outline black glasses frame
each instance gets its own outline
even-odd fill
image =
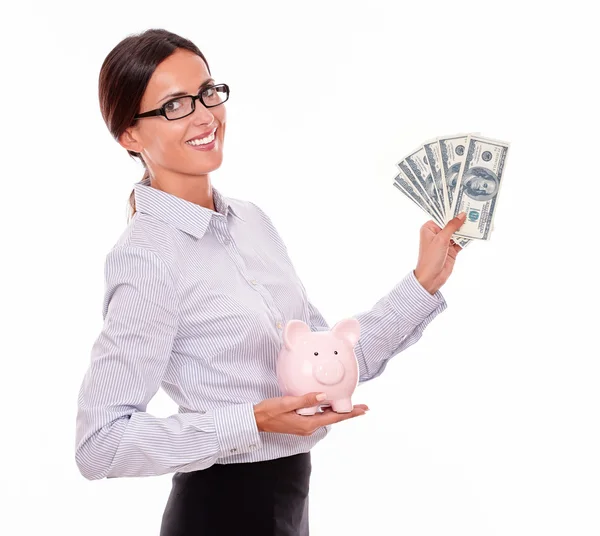
[[[204,88],[196,95],[184,95],[171,99],[165,103],[159,108],[138,114],[134,116],[134,120],[146,117],[161,116],[170,121],[173,121],[181,119],[190,115],[195,111],[196,106],[194,101],[199,100],[207,108],[215,107],[221,105],[229,99],[230,91],[228,84],[214,84],[216,85],[211,85]],[[166,116],[166,105],[185,97],[192,97],[192,109],[188,114],[172,119]],[[207,89],[224,88],[226,92],[226,98],[218,104],[208,105],[204,102],[202,95]]]

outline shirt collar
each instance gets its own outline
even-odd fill
[[[202,237],[205,233],[213,216],[218,213],[227,218],[229,213],[240,220],[245,221],[241,216],[238,211],[233,208],[231,201],[213,186],[213,199],[216,211],[210,209],[155,188],[150,185],[150,178],[148,177],[134,184],[136,212],[148,214],[181,230],[198,238]]]

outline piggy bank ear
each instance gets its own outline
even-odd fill
[[[295,346],[300,336],[311,332],[310,328],[307,324],[300,320],[291,320],[286,324],[283,335],[283,341],[286,348],[290,350]]]
[[[348,342],[354,347],[358,341],[360,336],[360,325],[358,320],[354,318],[349,318],[343,320],[339,322],[333,327],[331,331],[335,336]]]

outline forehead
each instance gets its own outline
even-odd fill
[[[182,91],[186,93],[193,94],[197,92],[199,87],[210,75],[204,61],[201,57],[194,53],[184,49],[177,49],[174,53],[159,64],[152,75],[148,84],[142,100],[142,105],[152,105],[156,104],[164,97],[170,93],[178,91]]]

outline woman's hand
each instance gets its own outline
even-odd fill
[[[430,220],[421,227],[419,253],[417,266],[414,272],[415,276],[421,285],[431,294],[435,294],[446,281],[452,272],[457,254],[462,248],[451,239],[452,235],[463,225],[467,214],[463,212],[449,221],[443,229]]]
[[[337,413],[328,408],[324,409],[323,413],[317,413],[311,416],[298,415],[295,410],[320,405],[322,398],[318,398],[319,393],[310,393],[299,397],[287,396],[267,399],[254,406],[254,412],[259,431],[284,433],[305,436],[309,436],[320,427],[352,418],[360,415],[364,415],[369,408],[365,405],[355,405],[352,411],[348,413]]]

